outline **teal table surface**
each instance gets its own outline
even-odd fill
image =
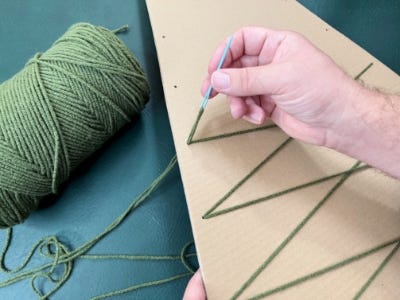
[[[130,25],[130,31],[120,36],[137,57],[147,74],[151,87],[151,99],[140,117],[125,128],[75,172],[56,200],[45,204],[24,223],[14,227],[14,238],[5,262],[11,269],[19,264],[37,240],[47,235],[56,235],[72,249],[78,247],[102,231],[151,183],[166,166],[175,153],[159,72],[157,57],[145,3],[140,0],[35,0],[1,0],[0,8],[0,82],[4,81],[23,68],[25,62],[37,52],[45,51],[72,24],[83,21],[113,29],[125,24]],[[193,239],[180,176],[177,167],[155,193],[116,230],[90,250],[89,254],[117,254],[178,255],[185,244]],[[354,0],[302,0],[301,3],[370,52],[396,72],[400,74],[400,0]],[[137,261],[76,259],[71,277],[50,299],[89,299],[94,296],[142,283],[167,278],[187,271],[180,261]],[[189,276],[172,282],[139,290],[113,297],[113,299],[181,299]],[[0,289],[0,299],[37,299],[31,289],[29,279]],[[28,268],[41,264],[44,258],[36,254]],[[5,231],[0,231],[0,246],[4,243]],[[51,285],[39,281],[38,286],[48,289]],[[0,283],[11,275],[0,273]],[[196,267],[196,259],[190,261]]]

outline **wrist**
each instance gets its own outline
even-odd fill
[[[397,159],[400,155],[400,102],[399,97],[387,94],[364,87],[354,82],[357,86],[347,95],[345,108],[338,124],[330,129],[327,135],[326,146],[365,162],[384,171],[396,177],[400,178],[400,166]]]
[[[337,118],[330,128],[327,129],[326,146],[333,149],[346,154],[354,151],[353,148],[360,147],[359,143],[363,143],[362,137],[367,134],[367,129],[366,122],[373,122],[376,110],[374,106],[376,106],[372,92],[372,91],[355,82],[353,82],[352,86],[342,90],[340,97],[340,102],[343,107],[341,113]]]

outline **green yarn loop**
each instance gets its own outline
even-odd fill
[[[113,31],[86,23],[79,23],[74,25],[45,52],[36,54],[18,74],[0,85],[0,228],[7,228],[24,221],[32,211],[36,209],[42,197],[57,192],[59,185],[65,181],[76,167],[143,109],[149,98],[149,86],[144,73],[138,62],[130,51],[116,35],[121,30]]]

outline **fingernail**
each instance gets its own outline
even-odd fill
[[[257,112],[253,112],[247,115],[247,116],[251,121],[253,123],[257,124],[261,124],[262,122],[263,117],[261,113]]]
[[[232,106],[230,108],[232,117],[235,119],[240,119],[238,118],[242,117],[243,114],[240,114],[240,112],[236,107]]]
[[[227,74],[223,72],[219,71],[215,71],[212,75],[211,80],[212,87],[218,90],[225,90],[230,88],[230,76]]]

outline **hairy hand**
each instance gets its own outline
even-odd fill
[[[357,93],[360,87],[333,62],[331,58],[313,45],[304,37],[297,33],[286,31],[275,31],[259,27],[245,27],[235,33],[230,49],[222,69],[216,71],[217,65],[225,47],[225,43],[221,44],[215,52],[209,64],[208,73],[202,87],[203,95],[211,83],[215,92],[212,97],[219,93],[227,95],[233,118],[243,118],[248,121],[257,124],[261,124],[269,117],[288,134],[293,137],[314,144],[325,145],[329,131],[340,125],[343,118],[347,116],[346,111],[350,97]]]

